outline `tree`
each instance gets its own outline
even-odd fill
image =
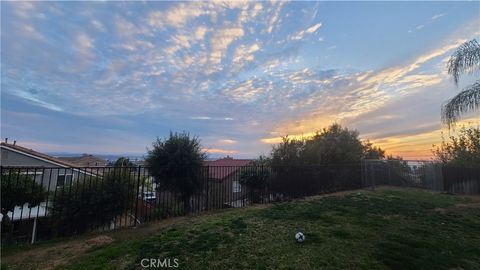
[[[262,197],[265,193],[265,188],[266,190],[268,180],[270,176],[270,172],[267,167],[263,167],[264,160],[260,159],[260,160],[254,163],[253,166],[249,166],[245,168],[241,171],[240,178],[240,183],[248,188],[248,195],[250,199],[253,203],[258,203],[262,201]]]
[[[305,138],[299,139],[291,139],[287,136],[282,138],[282,143],[273,146],[272,151],[270,157],[271,165],[276,166],[283,166],[287,165],[292,166],[299,165],[303,164],[301,155],[304,150],[305,144]]]
[[[128,159],[130,158],[124,157],[119,157],[114,164],[114,167],[135,167],[135,164]]]
[[[321,164],[358,164],[363,156],[363,146],[358,137],[359,135],[356,130],[351,130],[336,123],[335,123],[315,135],[312,139],[307,141],[305,148],[304,155],[305,162],[310,165]]]
[[[442,143],[437,147],[432,150],[433,153],[438,160],[445,164],[463,167],[471,167],[480,168],[480,128],[466,128],[464,127],[459,130],[458,136],[450,136],[448,142],[443,137]]]
[[[381,159],[385,158],[385,151],[379,147],[376,147],[368,140],[363,143],[363,158],[368,159]]]
[[[358,137],[359,135],[356,130],[351,130],[336,123],[318,132],[311,138],[291,139],[285,136],[281,144],[273,146],[270,158],[271,166],[278,166],[317,165],[340,164],[358,164],[362,158],[379,159],[384,157],[384,150],[378,147],[374,147],[369,141],[362,143]]]
[[[480,80],[478,80],[474,83],[466,87],[458,94],[447,102],[442,109],[442,120],[450,127],[465,113],[477,110],[480,106]],[[464,73],[472,74],[480,71],[480,45],[475,38],[473,40],[463,43],[454,53],[449,60],[447,66],[448,72],[452,77],[456,86],[458,86],[460,75]]]
[[[81,233],[97,227],[108,225],[127,210],[131,208],[136,196],[136,181],[128,169],[117,168],[102,175],[89,175],[75,182],[70,186],[65,186],[62,190],[58,190],[50,209],[52,223],[54,230],[57,235],[69,235],[77,233]]]
[[[185,214],[190,212],[190,197],[202,187],[204,178],[201,170],[207,155],[202,149],[199,139],[196,137],[192,137],[187,133],[171,133],[168,139],[157,139],[153,144],[153,149],[149,150],[146,161],[150,168],[151,175],[155,177],[161,188],[167,190],[175,192],[183,202],[184,210]]]
[[[19,171],[3,170],[1,177],[1,212],[3,216],[1,221],[2,229],[2,233],[5,233],[7,241],[11,241],[13,226],[9,217],[7,214],[10,210],[13,213],[15,206],[22,206],[26,203],[28,203],[28,207],[34,207],[38,205],[46,199],[47,193],[42,185],[36,183],[35,180]]]

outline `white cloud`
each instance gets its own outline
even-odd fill
[[[30,18],[35,11],[36,7],[36,3],[31,1],[17,1],[15,2],[10,2],[10,3],[13,8],[16,15],[22,18]]]
[[[202,150],[210,154],[230,154],[230,155],[234,154],[238,154],[239,152],[235,150],[229,150],[218,148],[203,148]]]
[[[431,20],[435,20],[442,17],[448,15],[445,13],[439,13],[441,14],[436,14],[431,17]]]
[[[193,120],[210,120],[211,118],[212,117],[202,116],[195,116],[190,118]]]
[[[255,60],[254,53],[258,51],[260,49],[260,45],[259,43],[255,43],[251,45],[241,45],[237,47],[233,56],[233,60],[232,67],[234,71],[238,71],[245,66],[246,63],[251,62]]]
[[[148,24],[161,30],[163,30],[167,27],[176,27],[176,28],[185,26],[188,22],[202,15],[207,13],[205,10],[205,5],[208,3],[194,2],[188,2],[176,5],[165,11],[161,10],[153,11],[148,15]]]
[[[322,25],[321,23],[318,23],[310,27],[305,30],[300,31],[293,34],[288,38],[291,40],[300,40],[304,38],[306,34],[311,34],[317,31]]]
[[[252,17],[256,17],[259,14],[263,7],[261,3],[259,2],[258,2],[254,4],[251,10],[251,15]]]
[[[244,36],[244,29],[237,27],[226,28],[220,29],[213,33],[211,41],[212,51],[211,49],[210,60],[211,64],[219,64],[226,55],[226,51],[232,42]]]
[[[267,33],[272,33],[273,29],[279,25],[281,21],[280,16],[280,14],[282,10],[282,8],[285,2],[283,1],[278,1],[274,3],[278,4],[275,6],[273,13],[272,11],[273,15],[274,16],[270,16],[270,20],[269,20],[267,29],[266,30]]]
[[[94,27],[94,28],[98,30],[98,31],[105,32],[107,31],[106,27],[99,21],[95,19],[94,18],[91,22],[91,23]]]
[[[23,36],[37,40],[37,41],[46,42],[47,40],[44,35],[39,32],[30,24],[26,23],[21,23],[23,24],[18,25],[19,31]]]
[[[322,25],[321,23],[318,23],[314,25],[309,28],[304,32],[308,33],[313,33],[319,29]]]
[[[203,40],[205,36],[205,35],[207,32],[207,28],[203,26],[199,26],[201,27],[197,27],[195,31],[195,38],[198,40]]]
[[[237,141],[236,140],[228,139],[220,139],[222,140],[218,140],[218,143],[222,145],[232,145],[237,143]]]
[[[80,32],[75,38],[75,47],[76,47],[80,57],[85,59],[87,60],[91,59],[95,57],[93,50],[94,46],[94,41],[87,33],[83,32]]]
[[[442,17],[448,15],[445,13],[439,13],[441,14],[436,14],[431,17],[428,21],[423,24],[420,24],[415,27],[416,32],[417,31],[422,29],[426,26],[433,23],[438,19]],[[408,30],[408,33],[412,33],[414,31],[412,30]]]

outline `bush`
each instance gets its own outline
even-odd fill
[[[240,184],[246,186],[248,191],[248,195],[250,199],[253,203],[259,203],[262,199],[262,195],[264,195],[267,187],[267,183],[270,176],[270,172],[266,168],[260,167],[254,166],[256,167],[248,167],[244,169],[241,173],[240,178]]]
[[[54,231],[57,235],[67,235],[81,233],[91,229],[103,226],[108,225],[132,206],[135,199],[136,189],[135,181],[128,169],[116,169],[101,176],[87,176],[83,179],[73,183],[70,187],[65,186],[62,190],[57,190],[57,193],[53,200],[53,205],[50,210],[51,212],[51,221],[53,225]]]
[[[10,211],[14,211],[15,206],[22,206],[26,203],[28,203],[29,207],[34,207],[38,205],[46,199],[47,193],[42,185],[36,183],[35,180],[27,175],[21,173],[21,171],[3,170],[1,176],[1,212],[3,216],[1,222],[1,227],[3,237],[7,242],[11,242],[12,239],[13,225],[7,213]]]
[[[480,128],[468,128],[462,127],[456,136],[450,136],[447,142],[444,137],[441,144],[432,151],[436,158],[445,164],[458,167],[480,168]]]

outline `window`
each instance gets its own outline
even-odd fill
[[[238,182],[240,181],[234,180],[232,184],[232,190],[234,193],[241,192],[241,184]]]
[[[65,185],[70,185],[73,179],[73,175],[71,174],[62,174],[57,176],[57,187],[63,187]]]

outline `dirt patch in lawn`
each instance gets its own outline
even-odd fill
[[[2,263],[6,264],[7,266],[14,265],[19,269],[52,269],[56,267],[64,265],[70,261],[83,255],[88,250],[104,246],[113,242],[115,240],[111,237],[106,235],[100,235],[84,240],[77,240],[56,244],[53,246],[29,250],[8,255],[2,258]]]
[[[7,254],[2,256],[2,265],[6,265],[10,269],[53,269],[60,266],[66,265],[86,255],[89,250],[96,249],[114,242],[121,242],[134,239],[140,239],[156,233],[165,228],[176,226],[182,224],[188,223],[193,216],[181,217],[171,218],[164,220],[140,225],[136,227],[119,229],[98,235],[85,235],[73,240],[67,238],[65,242],[55,243],[51,245],[45,246],[41,244],[37,247],[23,251],[19,251]]]

